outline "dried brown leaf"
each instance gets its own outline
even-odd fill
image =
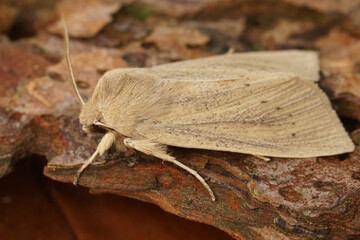
[[[240,18],[233,19],[229,19],[225,18],[226,19],[220,19],[216,21],[208,21],[196,22],[199,24],[195,24],[200,27],[212,29],[217,31],[223,34],[225,34],[234,38],[238,38],[241,36],[245,29],[246,25],[246,21],[244,17],[240,17]]]
[[[146,45],[155,45],[160,51],[169,53],[170,59],[185,59],[199,57],[209,55],[209,54],[205,52],[197,51],[194,47],[204,46],[210,39],[208,36],[195,29],[191,28],[182,27],[176,26],[172,27],[168,26],[159,26],[142,42]],[[190,46],[193,49],[189,49]]]
[[[287,2],[293,4],[297,6],[305,6],[316,10],[325,13],[349,13],[355,9],[359,9],[360,7],[360,1],[358,0],[315,0],[317,1],[311,0],[284,0]]]
[[[262,33],[259,37],[261,44],[267,49],[277,49],[280,47],[292,48],[306,44],[306,41],[300,37],[301,35],[307,33],[305,32],[313,31],[315,26],[312,22],[308,21],[292,21],[281,19],[270,29]]]
[[[10,29],[15,20],[18,15],[19,9],[13,6],[5,4],[0,4],[0,32],[4,32]]]
[[[245,49],[241,41],[239,40],[243,33],[246,27],[246,21],[244,17],[239,18],[231,19],[226,18],[215,21],[195,21],[185,22],[182,26],[195,28],[199,30],[207,35],[211,38],[211,44],[207,49],[214,53],[220,54],[226,52],[231,48],[236,51],[241,51]]]
[[[87,51],[81,52],[71,55],[73,69],[77,81],[81,81],[86,83],[96,83],[97,81],[105,71],[110,70],[116,68],[127,67],[126,61],[122,59],[122,52],[118,50],[114,49],[97,48],[93,47]],[[63,80],[68,78],[68,71],[65,60],[64,58],[60,63],[49,67],[48,72],[53,78]]]
[[[226,2],[228,1],[214,0],[202,0],[184,1],[162,0],[143,0],[142,2],[149,4],[152,8],[156,9],[159,12],[164,13],[170,16],[176,17],[180,17],[186,15],[193,15],[198,13],[208,7],[212,5],[221,5],[222,2]]]
[[[149,30],[147,26],[142,21],[132,18],[124,16],[117,16],[115,20],[112,23],[105,27],[102,32],[95,37],[95,42],[99,45],[110,47],[115,47],[115,46],[128,44],[134,41],[140,40],[146,36]]]
[[[84,0],[77,1],[67,0],[63,0],[58,4],[57,10],[59,14],[64,13],[67,24],[68,25],[69,35],[73,37],[85,38],[89,38],[94,36],[106,25],[112,21],[112,15],[120,9],[121,3],[117,1]],[[60,19],[57,22],[49,27],[49,31],[53,33],[59,34],[63,34],[63,28]]]
[[[359,38],[350,35],[335,29],[326,36],[316,41],[316,46],[320,49],[321,57],[321,68],[325,77],[322,82],[322,85],[331,93],[333,98],[336,99],[335,106],[341,115],[353,118],[360,120],[360,76],[359,72],[360,60],[360,43]]]
[[[37,49],[48,59],[55,61],[60,61],[64,56],[65,49],[64,48],[64,42],[63,37],[54,35],[47,32],[41,32],[34,37],[26,39],[20,40],[21,45],[25,48],[33,49],[33,48]],[[92,45],[88,42],[81,40],[70,38],[69,40],[70,50],[71,54],[74,54],[86,51],[92,48]]]
[[[0,77],[1,81],[0,88],[0,96],[9,96],[13,95],[18,84],[25,79],[35,77],[44,74],[45,70],[50,64],[47,60],[33,53],[14,46],[13,44],[9,43],[0,44]]]
[[[28,82],[21,91],[16,98],[15,97],[11,103],[12,109],[16,111],[30,116],[43,115],[47,114],[48,115],[58,116],[72,112],[74,112],[70,110],[78,109],[80,107],[80,103],[78,101],[70,82],[65,82],[55,81],[47,76],[43,76],[45,77],[35,78]]]
[[[342,93],[350,93],[360,98],[360,84],[359,80],[358,67],[360,63],[360,43],[359,39],[338,30],[332,30],[327,36],[320,39],[315,43],[321,53],[321,68],[326,78],[325,84],[333,91],[335,97]]]

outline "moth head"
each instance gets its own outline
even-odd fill
[[[81,124],[84,131],[88,132],[92,132],[96,129],[94,127],[96,122],[100,122],[101,119],[99,118],[101,117],[100,113],[94,106],[90,100],[82,105],[81,111],[79,117],[80,124]]]
[[[108,131],[114,131],[114,129],[113,129],[108,126],[103,122],[103,118],[101,112],[94,105],[91,100],[82,105],[82,108],[79,117],[80,124],[81,124],[84,131],[90,133],[95,132],[99,132],[104,133]]]

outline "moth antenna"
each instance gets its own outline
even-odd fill
[[[64,32],[64,37],[65,53],[66,61],[71,79],[72,79],[73,86],[76,93],[82,105],[84,104],[84,101],[79,92],[75,79],[73,71],[70,57],[69,42],[69,38],[67,26],[65,20],[64,15],[62,12],[61,16]]]

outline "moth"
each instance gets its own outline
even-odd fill
[[[95,128],[101,128],[106,131],[95,152],[79,169],[74,180],[75,185],[84,169],[115,143],[119,151],[133,149],[174,164],[185,170],[197,178],[208,191],[213,201],[215,198],[214,193],[204,179],[194,170],[176,160],[167,150],[168,146],[225,151],[249,154],[263,158],[271,157],[301,158],[334,155],[354,151],[354,145],[340,122],[327,97],[315,82],[319,80],[319,61],[317,52],[292,50],[245,53],[237,53],[166,64],[149,68],[132,68],[116,69],[106,72],[99,80],[91,98],[86,102],[82,99],[76,86],[71,66],[66,25],[64,24],[67,62],[75,90],[82,104],[79,120],[85,131],[91,132]]]

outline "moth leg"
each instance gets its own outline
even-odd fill
[[[268,162],[268,161],[272,160],[269,158],[264,156],[256,155],[252,155],[255,157]]]
[[[109,149],[114,142],[116,138],[114,134],[110,132],[107,132],[103,137],[99,143],[96,150],[88,160],[79,168],[73,181],[73,185],[77,185],[79,178],[82,173],[90,164],[94,162],[95,158],[99,155],[101,156],[105,151]]]
[[[125,137],[124,142],[125,145],[135,149],[146,154],[151,155],[174,164],[185,170],[194,176],[199,180],[209,193],[212,200],[213,201],[215,201],[215,197],[213,192],[210,187],[202,177],[194,170],[185,165],[178,161],[172,156],[166,153],[166,149],[167,149],[166,145],[162,144],[146,139],[139,140],[127,138],[126,139]]]
[[[135,150],[134,149],[129,147],[124,144],[124,139],[126,138],[122,135],[118,134],[116,135],[116,139],[114,143],[117,150],[124,153],[125,157],[128,157],[134,154],[135,152]]]

